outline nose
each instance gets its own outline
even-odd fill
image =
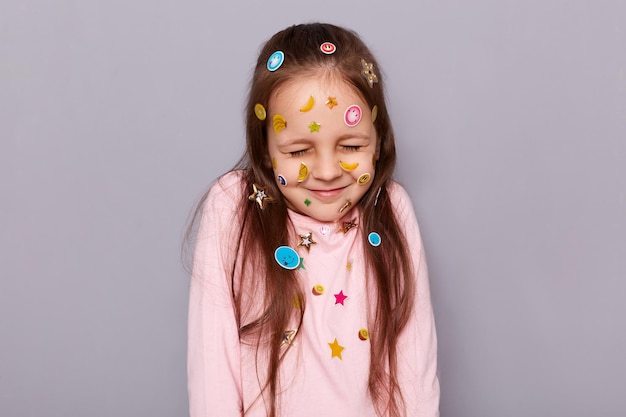
[[[325,154],[321,155],[317,155],[317,156],[312,167],[311,174],[315,179],[322,181],[331,181],[341,176],[342,172],[340,166],[339,161],[335,155],[329,154]]]

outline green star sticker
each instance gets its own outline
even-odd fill
[[[304,202],[304,203],[307,207],[310,206],[311,202],[310,200],[306,199]]]
[[[304,265],[304,258],[302,257],[300,257],[300,261],[298,266],[297,269],[302,269],[306,270],[305,266]]]
[[[309,128],[311,133],[315,132],[319,132],[321,125],[314,121],[308,126]]]

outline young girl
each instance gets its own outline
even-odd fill
[[[426,266],[417,222],[407,193],[392,178],[396,157],[394,138],[384,97],[382,76],[373,55],[354,33],[325,23],[292,26],[274,35],[262,48],[253,77],[247,105],[247,150],[237,169],[221,177],[205,196],[196,244],[190,293],[188,375],[191,417],[219,416],[387,416],[438,417],[439,387],[436,371],[436,339]]]

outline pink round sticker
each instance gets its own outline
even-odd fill
[[[332,54],[336,51],[336,47],[333,43],[329,42],[325,42],[321,44],[320,48],[321,52],[328,55]]]
[[[357,105],[350,105],[346,110],[344,114],[344,121],[349,127],[353,127],[357,125],[361,121],[362,113],[361,108]]]

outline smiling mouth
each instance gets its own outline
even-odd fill
[[[340,195],[347,187],[348,186],[344,187],[325,190],[321,189],[319,190],[309,189],[309,191],[317,197],[321,199],[331,199],[336,197]]]

